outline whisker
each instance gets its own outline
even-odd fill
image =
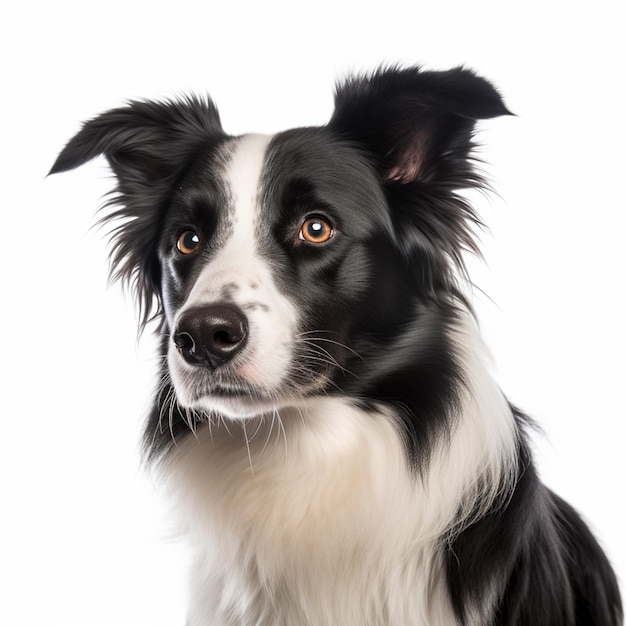
[[[332,344],[336,345],[349,352],[355,355],[358,359],[364,360],[364,358],[356,351],[352,348],[340,342],[334,340],[321,337],[302,337],[301,334],[307,334],[321,331],[308,331],[305,333],[301,333],[300,337],[303,341],[308,343],[313,342],[323,342]]]
[[[280,441],[280,434],[282,433],[283,438],[284,442],[285,454],[285,458],[289,457],[288,456],[288,445],[286,431],[279,412],[276,408],[274,411],[278,421],[278,425],[277,436],[278,434],[277,445],[278,445]]]
[[[267,435],[266,440],[264,444],[260,454],[262,455],[265,451],[269,442],[274,426],[275,423],[277,410],[275,408],[272,413],[272,418]]]
[[[334,367],[340,370],[345,373],[350,375],[356,378],[356,375],[354,373],[335,361],[336,360],[329,360],[329,358],[324,355],[320,356],[317,354],[310,353],[305,356],[309,360],[318,362],[326,364]],[[311,369],[307,371],[312,371]]]
[[[314,348],[316,352],[323,354],[327,356],[330,362],[331,362],[339,367],[341,367],[334,357],[326,350],[320,346],[313,343],[309,343],[307,339],[306,341],[308,349]]]
[[[218,425],[221,423],[228,434],[231,438],[233,437],[232,433],[228,427],[226,421],[222,415],[218,414]]]
[[[251,451],[250,446],[250,442],[248,438],[246,427],[246,421],[245,419],[242,423],[242,428],[244,435],[249,462],[250,466],[251,473],[254,474]]]
[[[263,417],[262,417],[257,420],[258,424],[256,430],[249,439],[250,442],[253,441],[261,429],[263,425]]]

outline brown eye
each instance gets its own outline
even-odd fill
[[[189,255],[194,253],[200,248],[200,238],[193,230],[187,230],[179,235],[176,245],[179,252],[185,255]]]
[[[334,231],[332,225],[324,218],[317,216],[311,216],[306,219],[303,224],[299,233],[299,239],[311,243],[318,244],[326,242],[334,235]]]

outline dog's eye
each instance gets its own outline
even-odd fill
[[[324,218],[317,216],[309,216],[304,222],[299,233],[299,239],[311,243],[318,244],[326,242],[334,235],[334,231],[332,225]]]
[[[179,252],[185,255],[189,255],[194,253],[200,248],[200,239],[197,233],[191,230],[183,231],[178,238],[176,245]]]

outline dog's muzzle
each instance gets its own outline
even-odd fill
[[[240,309],[233,305],[220,303],[216,304],[192,308],[182,314],[173,335],[173,341],[180,354],[188,364],[202,366],[211,370],[215,370],[233,359],[246,345],[248,336],[248,322],[246,317]]]

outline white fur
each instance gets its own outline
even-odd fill
[[[479,356],[477,332],[469,314],[454,332],[460,362],[464,367],[467,389],[456,426],[448,442],[439,443],[423,476],[412,475],[406,465],[406,457],[393,415],[381,407],[377,414],[366,414],[342,399],[317,398],[250,420],[207,425],[169,459],[181,510],[187,513],[188,530],[198,545],[198,555],[192,579],[191,626],[211,624],[321,626],[338,624],[452,626],[457,623],[448,598],[442,564],[440,537],[468,522],[478,501],[486,507],[496,500],[515,458],[512,413]],[[481,624],[478,610],[475,624]]]
[[[293,357],[293,345],[298,319],[295,307],[277,288],[268,262],[259,253],[258,232],[264,232],[260,219],[259,197],[265,153],[272,136],[247,135],[239,139],[228,162],[224,176],[224,183],[231,199],[229,235],[216,255],[204,269],[173,322],[173,328],[182,314],[190,308],[221,301],[224,289],[230,290],[233,302],[245,311],[249,326],[249,337],[243,354],[237,359],[236,373],[243,380],[259,389],[261,394],[272,399],[250,401],[243,399],[219,399],[206,395],[198,399],[190,394],[196,372],[194,367],[187,364],[171,342],[168,359],[172,378],[176,388],[178,400],[183,406],[208,412],[216,411],[232,417],[245,417],[269,410],[276,404],[276,396]]]

